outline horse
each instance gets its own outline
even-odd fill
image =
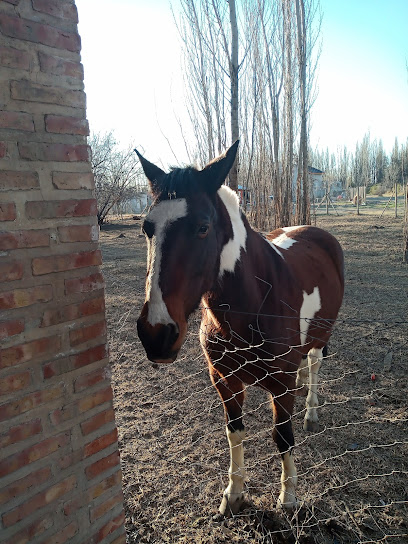
[[[238,141],[224,153],[200,170],[194,167],[174,168],[167,173],[146,159],[136,150],[148,182],[154,201],[144,220],[142,228],[147,240],[147,268],[145,301],[137,322],[138,335],[149,359],[156,363],[170,363],[175,361],[186,337],[188,317],[202,304],[200,340],[208,365],[211,380],[223,403],[230,454],[229,479],[218,511],[222,517],[237,514],[244,503],[244,451],[245,429],[242,413],[246,387],[252,385],[258,386],[270,393],[274,418],[273,437],[281,456],[282,472],[278,507],[293,511],[297,504],[296,494],[297,476],[293,456],[294,439],[291,420],[295,396],[305,381],[309,381],[304,424],[305,429],[312,432],[318,430],[317,395],[318,370],[341,304],[344,290],[343,255],[339,242],[328,232],[312,226],[284,227],[264,236],[252,229],[239,207],[238,195],[224,184],[236,157]],[[308,375],[305,379],[305,367],[308,363]]]

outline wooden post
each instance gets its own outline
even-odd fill
[[[357,197],[356,201],[357,207],[357,215],[361,214],[360,213],[360,187],[358,183],[357,188]]]
[[[328,185],[328,181],[326,176],[326,215],[329,215],[329,203],[328,190],[329,192]]]

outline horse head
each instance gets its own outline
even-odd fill
[[[147,268],[145,301],[137,324],[138,334],[149,359],[155,362],[174,362],[186,337],[188,316],[198,307],[202,296],[212,288],[217,279],[220,267],[220,253],[231,235],[224,229],[219,228],[221,211],[217,205],[217,192],[225,180],[235,160],[238,145],[237,141],[222,155],[208,164],[201,170],[192,167],[172,169],[168,174],[144,158],[137,152],[149,184],[154,201],[143,223],[143,229],[147,243]]]

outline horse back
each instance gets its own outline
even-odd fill
[[[309,295],[317,288],[319,292],[321,303],[319,314],[322,318],[335,319],[342,302],[344,291],[344,259],[342,249],[337,239],[325,230],[311,226],[304,226],[300,227],[291,227],[287,229],[277,229],[266,236],[267,240],[279,250],[281,257],[281,266],[287,271],[286,276],[293,285],[297,286],[298,290]]]

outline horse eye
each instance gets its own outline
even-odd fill
[[[200,238],[204,238],[207,236],[209,229],[209,225],[207,224],[203,224],[205,225],[201,225],[198,230],[198,237]]]

